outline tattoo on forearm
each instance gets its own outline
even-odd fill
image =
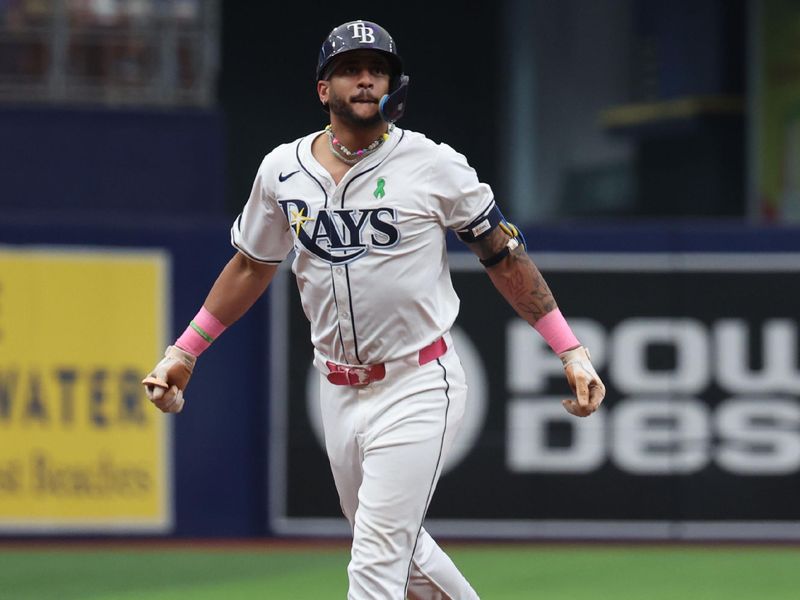
[[[501,262],[487,270],[490,277],[497,288],[519,315],[532,324],[540,318],[557,307],[555,300],[544,278],[521,244],[516,248]],[[499,253],[508,241],[509,237],[498,228],[490,236],[471,245],[472,250],[482,259],[486,259]]]
[[[513,252],[510,260],[512,268],[509,279],[515,281],[514,287],[509,286],[509,290],[516,290],[513,294],[513,307],[523,316],[527,316],[529,321],[534,322],[555,308],[556,303],[550,289],[541,273],[522,247]]]
[[[508,281],[508,286],[510,294],[515,298],[524,293],[525,291],[525,280],[524,273],[520,269],[509,274]]]
[[[502,266],[495,271],[490,271],[490,276],[500,291],[520,315],[532,324],[547,313],[555,309],[557,305],[550,289],[541,273],[522,247],[518,247],[509,256]]]

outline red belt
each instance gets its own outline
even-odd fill
[[[362,386],[384,379],[386,372],[384,363],[372,365],[354,366],[339,365],[327,360],[326,365],[330,371],[326,378],[335,385]],[[420,367],[442,356],[447,350],[447,345],[444,339],[440,337],[432,343],[419,351],[418,360]]]

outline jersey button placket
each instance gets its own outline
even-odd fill
[[[349,311],[350,299],[349,290],[347,282],[346,268],[342,266],[338,266],[333,268],[333,275],[336,287],[339,328],[342,335],[348,358],[352,362],[356,362],[355,351],[355,341],[351,318]]]

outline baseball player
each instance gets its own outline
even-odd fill
[[[152,402],[164,412],[179,412],[184,404],[183,394],[198,356],[265,291],[280,264],[290,252],[304,310],[310,322],[315,365],[320,372],[320,401],[326,448],[342,509],[354,532],[349,567],[349,599],[475,599],[478,594],[422,526],[444,462],[465,413],[467,391],[465,375],[449,332],[460,304],[451,284],[445,242],[446,231],[452,228],[482,262],[495,286],[522,318],[529,322],[560,356],[576,398],[564,401],[565,410],[582,417],[596,411],[606,393],[585,349],[574,336],[537,267],[526,254],[524,237],[500,212],[489,186],[480,182],[463,155],[418,133],[394,126],[405,108],[409,80],[390,34],[376,23],[358,20],[335,27],[322,45],[317,66],[317,94],[330,119],[329,126],[274,149],[261,162],[249,199],[232,227],[232,245],[238,250],[221,273],[196,317],[143,383]]]

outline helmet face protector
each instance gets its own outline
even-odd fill
[[[389,63],[391,71],[389,93],[382,98],[379,105],[381,115],[386,122],[394,122],[403,114],[409,79],[403,72],[403,64],[397,52],[396,44],[388,31],[373,22],[358,20],[340,25],[334,28],[323,43],[320,52],[316,71],[317,81],[329,79],[335,58],[345,53],[360,50],[373,50],[383,55]],[[325,105],[324,110],[330,110]]]

